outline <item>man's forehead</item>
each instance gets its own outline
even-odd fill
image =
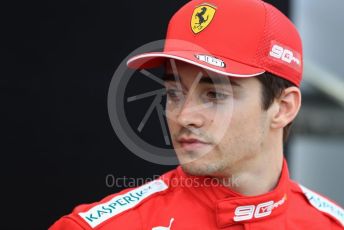
[[[165,72],[169,74],[171,74],[175,72],[175,71],[179,72],[180,71],[186,71],[191,72],[189,71],[202,72],[205,76],[208,71],[206,71],[202,68],[198,66],[185,62],[173,59],[168,59],[170,60],[166,60],[165,65]]]
[[[198,84],[199,83],[208,84],[220,84],[224,85],[229,84],[227,85],[231,84],[231,81],[225,76],[216,76],[218,77],[210,76],[202,76],[199,80]],[[162,79],[167,82],[173,82],[181,80],[179,75],[178,76],[178,77],[173,74],[169,73],[165,73],[167,74],[164,74]]]

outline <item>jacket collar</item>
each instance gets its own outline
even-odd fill
[[[204,177],[192,176],[185,174],[180,166],[176,169],[179,176],[179,182],[182,187],[193,193],[195,198],[199,200],[203,204],[214,211],[218,227],[222,228],[237,224],[251,223],[280,215],[287,210],[289,193],[289,174],[286,160],[284,160],[282,169],[279,181],[274,190],[264,194],[256,196],[246,196],[235,192],[208,177]]]

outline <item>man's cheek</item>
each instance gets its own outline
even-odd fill
[[[171,134],[171,135],[175,132],[176,126],[176,125],[175,121],[170,118],[169,117],[167,113],[167,120],[166,118],[168,128]]]

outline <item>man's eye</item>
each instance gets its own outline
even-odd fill
[[[182,98],[183,95],[181,91],[173,89],[170,89],[166,90],[166,93],[169,98],[174,99],[178,99]]]
[[[210,91],[206,93],[207,97],[213,100],[224,100],[228,98],[228,95],[218,92],[214,91]]]

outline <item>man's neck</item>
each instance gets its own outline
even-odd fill
[[[226,178],[231,178],[231,180],[235,179],[235,183],[227,183],[224,185],[230,188],[230,189],[243,195],[254,196],[264,194],[274,189],[278,183],[281,173],[283,165],[283,156],[282,149],[279,151],[261,154],[244,163],[246,164],[241,166],[235,170],[228,172]]]

